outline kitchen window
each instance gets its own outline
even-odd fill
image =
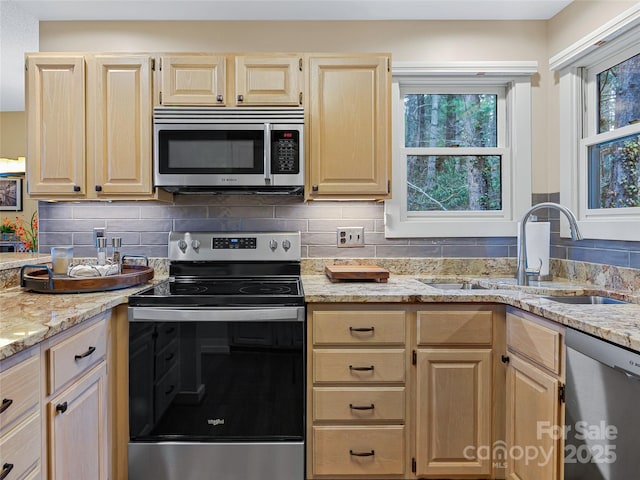
[[[530,172],[531,154],[530,127],[531,123],[530,76],[537,66],[530,62],[517,63],[503,62],[495,65],[458,63],[439,65],[393,64],[393,199],[385,202],[385,236],[390,237],[467,237],[515,235],[518,216],[530,206],[531,194]]]
[[[604,26],[598,31],[573,45],[550,60],[551,68],[560,73],[560,153],[561,171],[560,202],[576,211],[581,230],[586,238],[640,241],[640,102],[640,8],[636,7],[627,11]],[[568,226],[562,223],[561,234],[568,237]]]

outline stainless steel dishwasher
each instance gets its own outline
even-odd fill
[[[637,478],[640,465],[640,354],[569,328],[566,335],[567,359],[565,430],[565,480],[624,480]]]

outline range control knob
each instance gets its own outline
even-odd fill
[[[276,240],[273,239],[269,241],[269,248],[273,251],[275,251],[277,249],[278,243]]]
[[[291,243],[289,240],[285,239],[282,243],[282,246],[285,251],[288,251],[291,247]]]
[[[184,253],[185,253],[188,245],[187,244],[185,240],[182,239],[178,241],[178,248]]]
[[[201,244],[199,240],[195,239],[191,241],[191,245],[193,249],[197,251],[200,247]]]

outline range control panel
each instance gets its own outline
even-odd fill
[[[301,257],[301,247],[300,232],[175,232],[171,232],[169,236],[168,249],[168,256],[170,261],[299,261]]]
[[[214,237],[212,240],[212,249],[256,249],[257,245],[257,239],[254,237]]]

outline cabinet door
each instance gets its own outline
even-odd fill
[[[87,104],[88,122],[88,195],[95,197],[116,194],[128,194],[143,195],[152,193],[152,104],[151,57],[136,55],[130,56],[96,55],[88,61],[87,94],[91,101]]]
[[[390,111],[390,87],[389,58],[385,56],[377,57],[312,57],[309,61],[310,78],[309,89],[309,184],[306,190],[309,198],[359,198],[382,199],[390,197],[391,160],[390,143],[391,130]]]
[[[85,67],[83,55],[57,56],[35,55],[27,57],[27,71],[26,75],[27,89],[26,97],[28,150],[27,154],[28,193],[32,195],[83,196],[85,192]]]
[[[236,104],[241,105],[286,105],[295,106],[300,105],[302,61],[301,57],[294,55],[289,56],[236,56],[235,61],[235,82]]]
[[[507,453],[512,453],[504,459],[507,465],[507,478],[511,480],[554,480],[558,478],[559,458],[559,441],[557,433],[559,422],[559,400],[558,393],[559,381],[534,366],[511,355],[507,375]],[[522,451],[527,455],[518,455]]]
[[[108,479],[108,455],[106,401],[106,366],[103,362],[54,398],[47,404],[49,474],[47,478],[52,480],[87,479],[104,480]]]
[[[196,55],[187,55],[183,56],[164,56],[161,60],[161,70],[162,88],[161,103],[165,105],[215,105],[224,106],[226,102],[225,75],[226,58],[222,56]]]
[[[417,353],[416,440],[416,475],[442,475],[489,475],[491,471],[491,459],[478,454],[478,447],[491,447],[491,400],[492,396],[491,349],[419,349]]]

